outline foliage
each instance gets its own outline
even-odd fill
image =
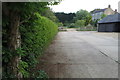
[[[88,11],[84,10],[79,10],[78,12],[77,10],[76,17],[77,20],[82,20],[86,19],[87,15],[89,14]]]
[[[36,79],[43,78],[45,78],[42,80],[47,80],[47,78],[49,78],[47,74],[42,70],[38,70],[34,75],[36,76]]]
[[[66,20],[64,24],[63,22],[63,26],[65,26],[69,27],[70,23],[67,21]]]
[[[77,11],[76,16],[77,17],[74,17],[75,22],[78,20],[84,20],[85,21],[85,25],[87,25],[92,21],[92,17],[90,13],[88,11],[84,10],[79,10],[81,11]]]
[[[29,71],[28,73],[26,69],[28,68],[28,63],[21,60],[19,63],[19,72],[21,72],[23,76],[28,78],[29,76]]]
[[[84,27],[85,23],[85,20],[77,20],[75,23],[76,26],[80,27]]]
[[[43,55],[42,54],[44,50],[53,38],[57,32],[57,25],[53,22],[47,18],[40,16],[39,13],[41,14],[43,12],[47,9],[46,6],[50,4],[47,2],[31,2],[33,3],[25,2],[20,2],[22,3],[14,2],[9,3],[4,2],[2,5],[3,14],[2,15],[3,19],[2,24],[3,24],[2,27],[3,30],[2,31],[3,38],[1,39],[3,40],[2,45],[3,50],[2,52],[3,74],[3,78],[16,78],[14,77],[16,76],[12,75],[12,71],[10,71],[10,68],[15,66],[9,66],[9,64],[14,63],[14,59],[13,61],[12,59],[17,56],[21,56],[21,59],[18,65],[18,72],[22,73],[23,77],[27,78],[31,77],[35,77],[33,76],[29,76],[32,74],[29,74],[34,72],[31,72],[33,68],[35,68],[36,63],[37,65],[37,57],[41,55]],[[9,31],[9,26],[10,24],[15,25],[11,23],[10,22],[12,18],[10,19],[12,13],[13,16],[15,12],[20,18],[19,26],[15,26],[20,28],[21,40],[22,42],[21,47],[17,48],[16,50],[12,50],[8,48],[8,44],[9,40],[8,39],[10,35],[9,34],[8,29]]]
[[[58,21],[62,22],[64,25],[67,21],[69,23],[73,22],[73,18],[75,17],[75,13],[55,13],[56,17],[60,20]]]
[[[63,26],[63,24],[64,23],[60,22],[58,24],[59,28],[61,26]]]
[[[100,19],[98,19],[91,21],[91,24],[96,27],[97,27],[98,21],[102,20],[103,18],[107,16],[108,15],[102,14]]]
[[[102,19],[107,16],[106,14],[102,14],[101,16],[101,20]]]
[[[85,21],[85,25],[89,25],[87,24],[91,23],[92,19],[92,17],[90,13],[88,11],[84,10],[79,10],[81,11],[77,11],[76,15],[75,13],[55,13],[55,14],[59,20],[61,22],[62,22],[64,26],[69,26],[70,27],[72,23],[74,23],[78,20],[84,20]]]
[[[96,31],[96,29],[78,29],[75,31]]]
[[[97,27],[98,21],[102,20],[101,19],[97,19],[93,21],[92,20],[91,24],[96,27]]]
[[[69,26],[69,28],[75,28],[75,24],[73,23],[72,22]]]
[[[96,31],[97,29],[98,28],[90,25],[82,27],[81,27],[75,30],[80,31]]]
[[[86,26],[92,22],[92,16],[91,15],[87,15],[85,20],[85,24]]]
[[[56,35],[57,31],[57,25],[47,18],[41,16],[37,13],[35,13],[34,18],[37,18],[29,21],[31,22],[24,24],[27,26],[24,26],[24,25],[20,27],[21,31],[22,39],[22,46],[23,50],[26,52],[26,55],[22,57],[22,60],[26,62],[27,62],[27,63],[29,67],[27,71],[30,73],[32,73],[31,70],[32,67],[33,69],[38,62],[37,63],[37,59],[40,54],[41,56],[44,50],[54,37]],[[34,77],[33,75],[32,77]]]
[[[9,16],[10,18],[9,14],[12,12],[14,12],[18,13],[19,17],[20,15],[21,21],[22,23],[22,21],[26,22],[29,17],[31,17],[32,14],[34,14],[34,12],[39,12],[40,13],[47,9],[45,6],[50,4],[47,2],[41,2],[43,3],[39,2],[31,2],[33,3],[27,2],[20,2],[22,3],[17,2],[13,2],[9,3],[10,2],[5,2],[2,4],[2,8],[4,9],[2,9],[4,14],[1,15],[4,16],[3,20],[3,24],[6,25],[10,23],[8,23],[9,21]]]
[[[41,15],[46,17],[53,21],[53,22],[58,23],[58,19],[57,18],[50,8],[49,7],[41,13]]]

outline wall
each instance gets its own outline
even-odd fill
[[[107,23],[105,24],[98,24],[98,32],[120,32],[120,25],[119,27],[120,23]]]
[[[115,14],[115,13],[111,8],[107,8],[104,12],[104,14],[109,15]]]

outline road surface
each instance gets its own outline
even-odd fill
[[[41,69],[45,71],[49,76],[51,78],[118,78],[118,62],[117,64],[118,59],[117,54],[118,56],[118,47],[117,33],[109,33],[111,34],[106,33],[90,32],[89,31],[83,32],[78,32],[74,30],[70,29],[66,32],[59,32],[47,50],[46,49],[45,54],[41,59],[40,57],[40,62],[37,67],[37,69]]]

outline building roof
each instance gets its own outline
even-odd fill
[[[107,9],[99,9],[101,10],[96,10],[92,13],[94,14],[95,13],[103,12]]]
[[[98,22],[99,23],[111,23],[116,22],[120,22],[120,13],[117,13],[113,15],[109,15]]]

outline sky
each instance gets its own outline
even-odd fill
[[[108,7],[108,5],[111,5],[111,7],[113,10],[117,9],[118,11],[118,3],[120,0],[62,0],[62,2],[60,2],[60,4],[52,6],[50,6],[53,11],[56,12],[60,12],[71,13],[69,12],[73,13],[79,11],[81,9],[89,11],[89,12],[97,8],[103,9]]]

